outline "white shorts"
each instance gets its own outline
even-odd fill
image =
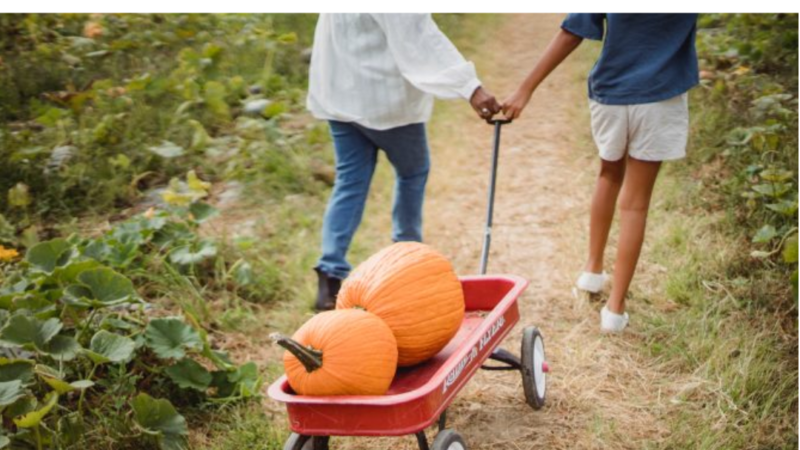
[[[688,95],[685,93],[660,102],[630,105],[607,105],[590,100],[592,133],[601,158],[608,161],[618,161],[627,154],[636,159],[647,161],[661,161],[679,159],[685,157],[689,126]]]

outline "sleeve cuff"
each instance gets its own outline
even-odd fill
[[[566,24],[561,24],[561,28],[565,31],[581,38],[599,41],[602,41],[603,38],[602,34],[579,32],[574,29],[570,26]]]
[[[477,78],[473,78],[459,91],[460,95],[468,101],[472,98],[472,96],[476,89],[480,87],[482,82]]]

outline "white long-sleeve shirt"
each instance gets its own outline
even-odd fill
[[[307,107],[316,118],[357,123],[371,129],[383,130],[429,120],[432,112],[434,97],[449,99],[463,98],[469,100],[480,83],[473,64],[465,60],[456,48],[439,29],[429,14],[321,14],[316,27],[311,61]]]

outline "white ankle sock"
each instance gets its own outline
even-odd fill
[[[587,272],[583,271],[576,282],[577,287],[581,290],[596,294],[601,292],[605,284],[608,279],[608,275],[604,272],[599,274]]]
[[[610,332],[614,333],[621,332],[625,329],[629,321],[628,313],[618,314],[611,312],[605,305],[601,311],[601,330],[605,332]]]

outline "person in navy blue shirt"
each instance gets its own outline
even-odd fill
[[[593,136],[602,160],[591,207],[589,256],[576,284],[579,289],[592,293],[600,293],[609,277],[603,270],[604,252],[619,196],[620,231],[611,292],[601,312],[602,331],[619,332],[626,327],[629,319],[625,309],[625,298],[635,271],[643,242],[649,205],[661,162],[685,157],[689,126],[687,91],[699,82],[699,73],[695,43],[697,14],[593,14],[569,14],[563,22],[561,28],[531,72],[514,93],[503,104],[504,115],[512,120],[519,117],[537,87],[584,39],[603,40],[602,53],[588,76],[588,91]]]

